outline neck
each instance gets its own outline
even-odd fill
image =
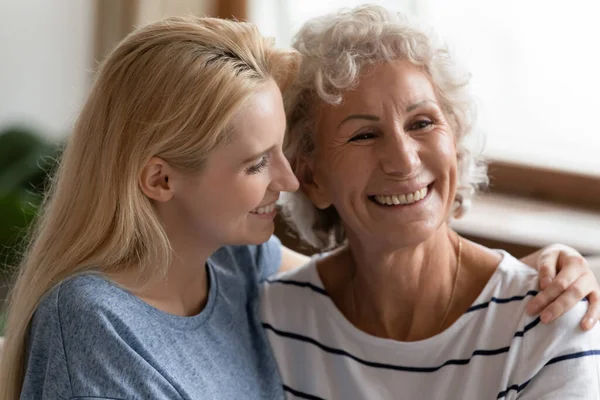
[[[346,276],[342,278],[332,276],[324,267],[320,269],[326,288],[340,309],[354,325],[372,335],[406,341],[420,340],[435,335],[446,327],[447,323],[441,323],[446,314],[453,315],[451,303],[457,270],[459,236],[444,226],[425,242],[388,251],[372,251],[370,246],[349,238],[349,246],[334,255],[332,259],[333,263],[353,266],[345,269],[335,268],[345,272]],[[450,323],[454,322],[453,318],[445,318]]]
[[[203,310],[207,303],[210,284],[206,265],[208,257],[217,250],[219,246],[205,246],[193,240],[195,235],[179,235],[167,231],[172,249],[172,259],[165,275],[141,287],[134,284],[141,278],[124,272],[111,277],[118,283],[126,287],[143,300],[159,310],[172,314],[182,316],[194,316]]]

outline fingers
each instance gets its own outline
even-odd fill
[[[538,258],[539,284],[541,292],[536,295],[527,305],[527,312],[532,315],[540,314],[540,318],[543,323],[550,323],[574,307],[578,302],[587,297],[589,301],[588,309],[581,323],[582,330],[590,330],[595,326],[600,317],[600,287],[594,275],[591,271],[585,259],[576,251],[570,247],[559,245],[552,245],[544,249]]]
[[[585,277],[581,277],[571,285],[568,285],[566,290],[544,309],[540,315],[540,318],[544,324],[548,324],[574,307],[580,301],[592,290],[591,285],[587,283],[589,281]],[[560,283],[557,287],[562,288],[567,283]],[[549,286],[553,286],[555,282],[554,283]]]
[[[600,313],[600,292],[597,290],[589,294],[588,298],[589,302],[588,309],[582,321],[581,326],[583,330],[589,330],[593,328],[597,324]]]
[[[556,263],[551,260],[546,263],[540,264],[538,268],[539,280],[539,286],[540,290],[545,290],[550,284],[556,275],[556,271],[555,267]],[[549,259],[553,257],[553,255],[548,257]]]
[[[584,267],[579,267],[578,261],[569,259],[576,256],[565,255],[561,252],[560,262],[572,263],[573,267],[569,268],[563,268],[557,276],[539,293],[528,303],[526,310],[531,316],[539,313],[546,309],[564,293],[568,290],[570,295],[583,294],[574,302],[570,302],[565,304],[571,304],[571,308],[579,301],[592,291],[596,280],[590,280],[587,276],[588,269]],[[572,288],[570,287],[583,276],[587,277],[581,281],[579,286]],[[552,320],[558,316],[563,314],[567,309],[552,317]]]
[[[561,252],[556,246],[550,246],[543,250],[538,259],[539,286],[541,290],[546,289],[556,275],[559,256]]]

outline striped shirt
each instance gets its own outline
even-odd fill
[[[539,318],[526,315],[525,308],[527,301],[537,293],[537,272],[504,252],[503,259],[474,304],[450,327],[438,335],[417,342],[403,342],[371,336],[353,326],[336,307],[326,292],[317,272],[315,258],[300,269],[272,277],[261,289],[261,319],[275,355],[288,399],[551,399],[600,399],[600,325],[587,333],[578,326],[588,306],[583,301],[551,325],[541,324]]]

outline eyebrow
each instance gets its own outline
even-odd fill
[[[245,159],[242,163],[243,164],[247,164],[257,159],[263,155],[268,153],[272,151],[276,146],[277,145],[274,145],[265,150],[257,153]]]
[[[432,100],[427,99],[420,101],[411,105],[406,108],[405,112],[410,112],[427,103],[432,103],[437,105],[437,102],[436,102]]]
[[[348,116],[341,121],[338,125],[338,128],[347,121],[357,119],[361,119],[373,121],[380,121],[380,118],[374,115],[364,114],[354,114],[349,116]]]
[[[374,115],[366,114],[354,114],[349,116],[348,116],[341,121],[338,125],[338,130],[341,125],[350,120],[360,119],[372,121],[380,121],[380,118]],[[426,99],[421,101],[420,101],[409,106],[404,111],[408,113],[418,108],[427,103],[432,103],[437,105],[436,101]]]

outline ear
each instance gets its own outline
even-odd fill
[[[303,156],[299,161],[297,166],[296,173],[298,179],[302,190],[309,198],[315,206],[320,209],[325,209],[331,206],[331,202],[322,182],[315,170],[313,161]]]
[[[172,185],[169,181],[169,173],[170,167],[165,161],[158,157],[152,157],[142,169],[139,178],[139,185],[143,193],[152,200],[160,202],[167,202],[172,198],[173,194]]]

